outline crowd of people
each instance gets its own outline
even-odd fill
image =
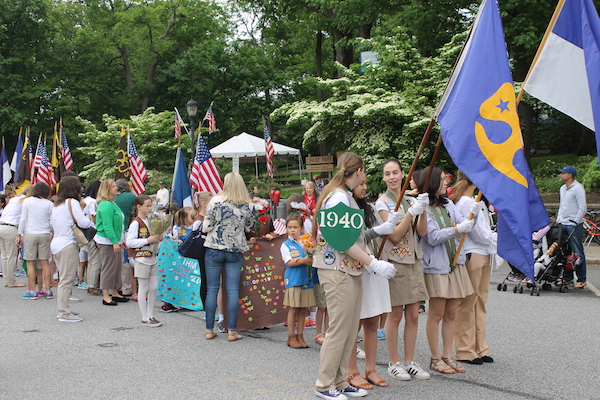
[[[368,190],[364,162],[358,155],[348,151],[338,158],[337,171],[329,183],[308,181],[302,192],[287,199],[286,239],[279,250],[285,267],[283,304],[287,307],[288,346],[296,350],[309,347],[304,337],[304,325],[316,325],[316,341],[321,347],[315,393],[319,398],[340,400],[367,395],[369,388],[389,386],[376,369],[377,341],[385,337],[389,357],[387,376],[395,380],[430,379],[431,374],[414,359],[421,303],[429,301],[425,331],[430,352],[429,371],[445,374],[465,373],[464,364],[481,364],[494,362],[486,342],[486,308],[491,272],[491,257],[496,254],[497,234],[492,230],[488,205],[475,199],[478,189],[460,170],[451,191],[447,190],[452,178],[439,167],[413,172],[409,189],[402,195],[405,172],[398,160],[390,159],[381,166],[386,189],[372,205],[365,200]],[[197,193],[194,207],[172,208],[164,198],[164,182],[157,197],[131,194],[126,180],[91,182],[84,192],[76,175],[62,177],[55,196],[44,182],[29,186],[11,200],[1,197],[0,246],[5,287],[26,288],[14,279],[19,253],[27,268],[27,286],[23,299],[54,298],[54,265],[60,279],[56,290],[58,322],[81,322],[83,317],[71,309],[73,287],[86,288],[90,295],[102,295],[102,305],[114,306],[132,299],[138,302],[143,326],[156,327],[163,325],[154,316],[158,280],[156,243],[163,241],[163,235],[151,232],[149,220],[157,200],[164,211],[175,214],[174,226],[167,235],[182,244],[194,232],[203,232],[204,255],[199,260],[201,276],[200,292],[205,311],[205,340],[212,340],[223,331],[231,343],[244,337],[237,331],[240,279],[244,254],[259,237],[270,241],[279,236],[267,211],[271,207],[255,186],[249,195],[242,176],[234,172],[225,175],[223,190],[215,196],[205,192]],[[321,230],[316,216],[338,207],[364,213],[364,224],[343,243]],[[97,230],[94,239],[82,247],[74,233],[74,228]],[[359,330],[363,332],[365,372],[359,371],[357,341]],[[573,184],[574,172],[568,169],[564,180],[579,199],[579,186]],[[400,323],[404,317],[402,355],[399,351]],[[178,311],[174,304],[162,303],[162,312]],[[565,216],[570,209],[559,214],[564,221],[574,222]],[[579,273],[585,287],[585,271]]]

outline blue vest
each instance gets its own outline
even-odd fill
[[[291,267],[286,264],[286,270],[284,275],[285,287],[287,288],[300,286],[304,289],[313,288],[313,283],[308,274],[308,266],[304,264],[293,267]],[[301,245],[290,239],[288,239],[283,243],[289,250],[292,258],[299,258],[306,257]]]

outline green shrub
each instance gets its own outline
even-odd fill
[[[588,192],[593,191],[600,189],[600,170],[598,164],[598,156],[589,161],[584,169],[579,170],[582,176],[579,179],[580,181]]]

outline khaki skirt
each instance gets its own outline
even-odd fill
[[[394,266],[397,270],[395,277],[389,280],[389,285],[391,305],[393,307],[416,303],[422,301],[429,299],[428,291],[425,282],[421,259],[417,259],[415,264],[404,264],[393,262]]]
[[[285,306],[290,307],[298,308],[311,307],[316,305],[313,289],[311,288],[304,289],[300,286],[296,286],[294,287],[286,288],[285,291],[283,303]]]
[[[447,274],[429,274],[425,273],[425,282],[430,298],[438,297],[448,299],[457,299],[464,298],[474,293],[466,267],[463,265],[458,265],[454,271],[454,272]]]

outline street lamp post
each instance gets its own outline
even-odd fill
[[[198,108],[198,103],[194,99],[190,99],[186,104],[186,108],[190,119],[190,128],[191,132],[190,136],[191,140],[193,153],[195,152],[195,148],[196,144],[195,139],[196,117]]]

